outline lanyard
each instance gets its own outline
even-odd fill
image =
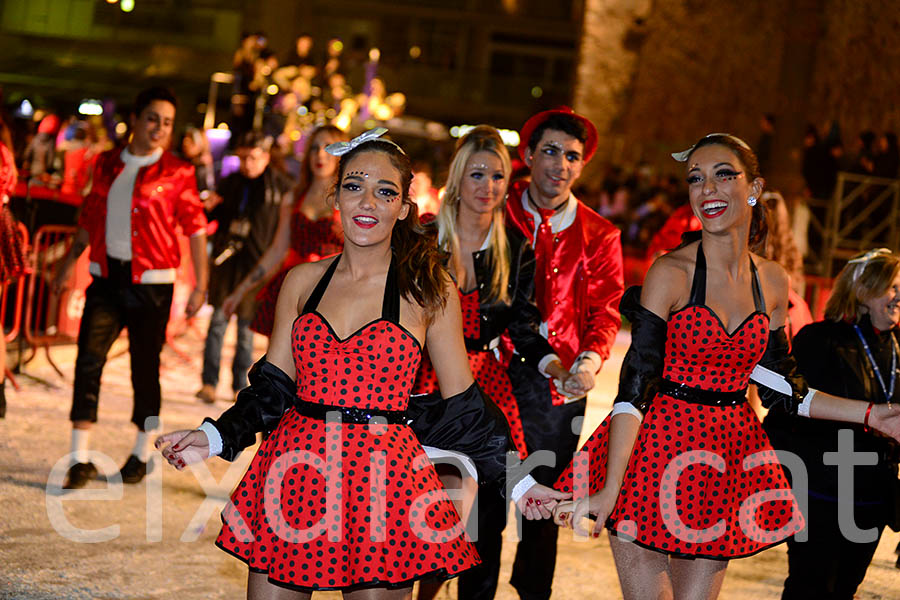
[[[892,345],[892,362],[890,372],[890,388],[886,388],[885,383],[880,373],[879,367],[876,363],[868,345],[858,325],[854,324],[854,328],[861,342],[866,355],[875,373],[878,382],[885,396],[886,401],[890,402],[893,397],[896,382],[897,366],[898,357],[897,342],[892,333],[891,335]]]

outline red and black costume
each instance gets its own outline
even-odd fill
[[[24,251],[24,241],[15,219],[9,210],[8,205],[9,197],[13,192],[17,183],[18,175],[12,152],[0,141],[0,205],[0,249],[0,284],[4,284],[19,276],[25,270]]]
[[[340,253],[343,247],[343,234],[338,213],[333,211],[332,216],[312,221],[301,211],[302,198],[297,204],[291,219],[291,244],[289,253],[283,264],[281,271],[272,278],[259,292],[256,297],[257,304],[255,315],[249,328],[265,336],[271,336],[278,294],[288,271],[296,265],[308,262],[313,262]]]
[[[146,417],[158,416],[160,407],[159,363],[171,306],[176,270],[180,263],[179,233],[189,236],[205,233],[207,222],[197,191],[193,166],[164,151],[154,163],[139,168],[131,195],[130,222],[131,260],[120,260],[107,255],[107,205],[111,187],[125,166],[121,156],[125,149],[113,149],[98,156],[94,169],[91,191],[84,202],[79,224],[89,235],[90,271],[94,279],[86,290],[85,305],[79,330],[71,420],[96,422],[100,379],[109,349],[124,327],[128,330],[134,393],[133,421],[142,431]]]
[[[804,528],[803,516],[796,512],[793,494],[770,443],[745,395],[752,369],[759,363],[781,372],[790,371],[783,328],[771,333],[765,303],[752,259],[752,293],[756,309],[731,333],[706,304],[706,262],[699,243],[689,303],[664,320],[639,304],[640,287],[629,288],[621,308],[632,323],[632,344],[624,361],[613,412],[599,426],[555,485],[560,489],[574,492],[577,498],[598,492],[605,485],[610,423],[613,417],[623,411],[643,417],[614,509],[605,523],[612,533],[644,547],[678,557],[697,557],[726,560],[751,555],[781,542]],[[794,412],[807,390],[801,378],[791,376],[792,396],[786,398],[762,387],[759,394],[765,406],[781,402]]]
[[[316,309],[341,258],[333,260],[291,327],[297,383],[268,362],[251,374],[251,387],[241,392],[237,404],[212,424],[221,435],[223,458],[232,459],[241,448],[253,443],[256,430],[269,431],[223,514],[224,527],[215,543],[279,585],[303,590],[344,589],[371,586],[403,587],[424,576],[452,577],[480,562],[475,547],[464,539],[462,523],[416,437],[407,412],[412,384],[422,353],[419,342],[400,325],[400,295],[393,262],[388,273],[381,316],[342,340]],[[369,423],[373,417],[382,419],[383,426]]]
[[[496,354],[501,334],[507,332],[520,356],[535,370],[544,357],[554,355],[553,349],[539,331],[541,316],[533,301],[535,260],[533,251],[523,236],[514,230],[507,228],[506,235],[509,245],[510,267],[508,287],[509,303],[483,301],[482,297],[492,278],[486,246],[472,254],[475,274],[475,288],[460,294],[465,342],[470,366],[476,380],[491,400],[503,411],[509,425],[512,439],[522,459],[528,455],[517,403],[507,373]],[[413,390],[414,394],[435,393],[438,389],[437,376],[426,354],[418,373]]]

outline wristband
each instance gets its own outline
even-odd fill
[[[864,419],[863,423],[864,431],[868,432],[872,431],[869,425],[869,420],[872,409],[874,405],[874,402],[870,402],[866,410]]]

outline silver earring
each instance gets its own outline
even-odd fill
[[[747,202],[749,206],[754,207],[757,203],[757,198],[752,195],[748,197]]]

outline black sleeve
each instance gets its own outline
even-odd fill
[[[223,459],[231,461],[245,448],[255,444],[257,433],[261,432],[266,436],[274,430],[284,413],[291,407],[296,396],[296,383],[279,368],[266,360],[264,355],[251,369],[248,376],[250,385],[239,392],[235,404],[227,410],[216,420],[208,418],[203,421],[213,424],[221,435],[223,448],[220,455]]]
[[[518,353],[523,357],[529,365],[536,369],[543,358],[554,351],[550,344],[539,332],[542,317],[534,301],[535,286],[534,282],[536,261],[534,251],[526,243],[522,243],[519,256],[514,257],[512,276],[516,276],[515,293],[511,305],[512,317],[507,327],[510,337]]]
[[[631,404],[643,413],[646,412],[659,387],[662,377],[667,327],[667,322],[640,304],[641,287],[632,285],[625,293],[620,304],[620,311],[631,323],[631,344],[625,356],[620,374],[618,390],[614,403],[626,402]]]
[[[505,417],[499,409],[483,392],[476,382],[461,393],[444,400],[439,393],[411,396],[408,412],[409,423],[421,444],[464,454],[473,461],[478,472],[480,484],[497,481],[505,474],[507,449],[512,447],[508,426]]]
[[[808,385],[798,369],[797,362],[790,352],[790,344],[785,331],[785,327],[781,327],[776,330],[770,332],[769,339],[764,353],[758,364],[781,375],[790,386],[792,391],[790,396],[761,385],[757,386],[761,402],[764,407],[770,409],[774,408],[795,416],[798,408],[803,401],[809,390]]]

